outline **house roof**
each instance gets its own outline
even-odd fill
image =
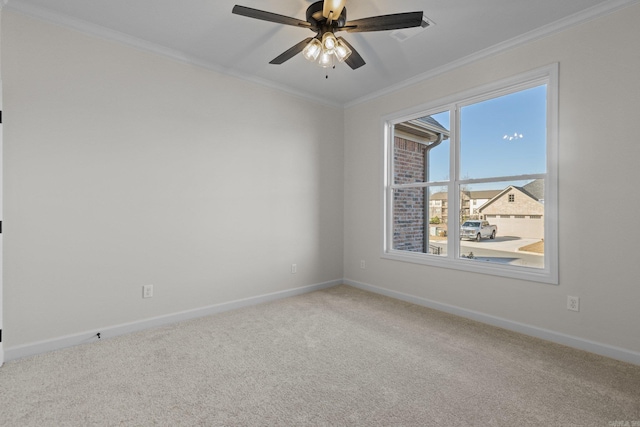
[[[533,198],[539,201],[544,200],[544,180],[538,179],[532,181],[519,189],[528,194]]]
[[[510,192],[510,190],[515,189],[538,202],[542,202],[544,199],[544,185],[543,180],[538,179],[531,182],[522,187],[510,185],[496,195],[478,208],[478,211],[481,211],[502,197],[506,194]]]
[[[449,130],[432,117],[430,115],[416,119],[408,120],[404,122],[395,124],[395,128],[396,132],[403,132],[417,138],[424,143],[431,143],[439,140],[440,135],[442,135],[442,140],[447,140],[449,137]]]
[[[473,199],[490,199],[494,197],[502,191],[503,190],[480,190],[478,191],[473,191],[469,192],[470,198]]]
[[[426,116],[417,119],[414,121],[423,123],[425,127],[427,127],[437,132],[442,133],[448,137],[449,135],[449,130],[447,129],[435,119],[431,116]]]
[[[470,199],[490,199],[494,197],[498,194],[502,192],[502,190],[480,190],[478,191],[474,191],[466,192]],[[448,197],[447,192],[438,192],[431,195],[430,198],[432,200],[447,200]]]

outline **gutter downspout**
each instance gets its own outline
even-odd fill
[[[429,253],[429,220],[430,222],[429,213],[429,187],[424,187],[423,204],[423,253]],[[426,146],[424,154],[424,176],[425,182],[429,182],[429,153],[431,149],[437,147],[444,139],[444,134],[439,133],[436,141]]]

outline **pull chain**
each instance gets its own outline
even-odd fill
[[[326,73],[325,79],[328,79],[328,70]],[[337,66],[333,65],[332,69],[335,69],[336,67]]]

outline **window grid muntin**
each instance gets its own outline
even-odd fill
[[[390,150],[388,134],[393,134],[393,128],[396,123],[445,111],[449,108],[450,116],[450,177],[454,177],[448,183],[448,194],[455,194],[454,189],[467,182],[471,183],[542,178],[545,182],[545,197],[548,201],[544,204],[545,228],[545,266],[542,270],[523,267],[510,268],[510,266],[490,265],[480,265],[470,268],[459,261],[459,245],[452,245],[446,259],[425,257],[421,254],[417,256],[406,256],[389,249],[388,233],[392,233],[389,220],[393,213],[389,205],[389,194],[392,190],[385,172],[385,210],[383,214],[384,236],[382,250],[382,258],[405,261],[514,278],[556,284],[558,283],[557,218],[557,167],[558,63],[478,88],[469,90],[461,94],[450,96],[438,102],[431,102],[429,106],[399,115],[388,116],[384,123],[385,133],[385,147]],[[458,165],[460,148],[459,133],[460,127],[458,118],[460,109],[464,106],[545,84],[547,96],[546,121],[546,173],[515,176],[500,176],[463,180],[458,175]],[[459,217],[459,203],[450,203],[449,220]],[[449,241],[459,242],[459,228],[454,226],[448,235]],[[385,163],[389,160],[389,153],[385,152]],[[386,171],[392,171],[390,166]]]

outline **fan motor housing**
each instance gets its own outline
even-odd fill
[[[314,3],[307,8],[306,15],[306,20],[311,24],[313,31],[318,31],[322,28],[327,26],[327,18],[324,17],[323,12],[324,1],[320,1]],[[347,11],[345,6],[338,18],[333,20],[330,26],[332,28],[341,28],[346,24],[347,20]]]

